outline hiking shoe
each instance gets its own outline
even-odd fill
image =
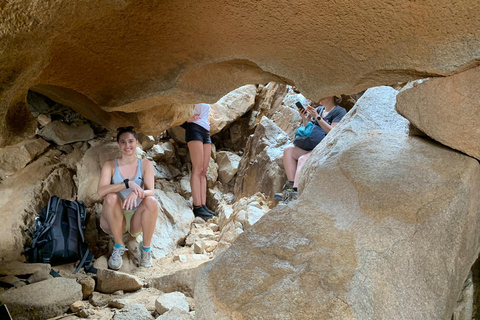
[[[203,206],[195,208],[194,206],[193,212],[196,217],[200,217],[206,220],[214,217],[212,216],[214,215],[210,214],[208,211],[207,212]]]
[[[206,205],[201,206],[209,213],[214,216],[218,216],[216,215],[218,214],[208,208]]]
[[[112,253],[108,261],[108,267],[115,270],[119,270],[121,267],[123,263],[123,257],[122,259],[123,253],[127,250],[124,245],[119,246],[121,247],[116,247],[114,246]]]
[[[284,192],[280,192],[282,193],[275,193],[274,196],[274,200],[277,201],[283,201],[284,199]]]
[[[145,251],[143,246],[143,242],[144,241],[140,242],[140,249],[141,255],[140,266],[148,268],[152,266],[152,250]]]

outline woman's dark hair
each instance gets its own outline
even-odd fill
[[[117,142],[119,142],[120,136],[125,133],[132,133],[136,140],[138,140],[138,136],[136,132],[135,131],[133,126],[128,126],[126,127],[121,127],[117,128],[117,134],[116,138]]]
[[[340,96],[334,96],[334,101],[335,105],[339,105],[342,101],[342,97]]]

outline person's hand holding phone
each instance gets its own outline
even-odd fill
[[[307,112],[303,106],[300,102],[297,102],[295,103],[298,109],[298,111],[302,119],[306,119],[308,115]]]
[[[306,109],[306,110],[311,117],[315,119],[317,119],[317,118],[319,115],[316,109],[312,107],[309,104]]]

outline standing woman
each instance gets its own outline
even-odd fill
[[[151,161],[138,159],[135,152],[138,144],[138,137],[133,127],[122,127],[117,129],[117,142],[121,152],[121,157],[106,162],[102,167],[98,190],[98,195],[104,199],[100,223],[101,228],[107,233],[113,235],[115,245],[107,265],[112,269],[119,270],[123,264],[122,254],[127,250],[123,242],[123,234],[129,232],[134,238],[143,232],[143,240],[140,244],[141,257],[140,266],[147,267],[152,266],[151,243],[158,213],[158,206],[154,194],[154,170]]]
[[[206,178],[206,174],[210,159],[211,151],[210,126],[208,122],[210,104],[200,103],[195,105],[193,117],[187,120],[186,131],[186,141],[188,146],[190,157],[192,162],[191,187],[194,207],[193,211],[194,215],[206,219],[212,218],[215,213],[206,207],[206,191],[207,187]]]

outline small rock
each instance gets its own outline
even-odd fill
[[[166,312],[157,318],[156,320],[192,320],[194,319],[194,315],[186,311],[180,309],[176,307],[173,307],[172,309]]]
[[[195,217],[194,221],[193,222],[197,224],[204,224],[205,222],[205,220],[200,217]]]
[[[27,279],[27,282],[31,284],[34,283],[50,279],[54,278],[52,277],[54,276],[50,275],[50,272],[45,269],[41,269],[37,271],[31,276]]]
[[[89,318],[92,314],[93,316],[93,314],[92,310],[87,309],[83,309],[81,310],[76,314],[82,318]]]
[[[207,226],[209,228],[213,231],[215,232],[219,230],[219,226],[217,224],[213,223],[208,223]]]
[[[185,295],[180,292],[174,292],[170,293],[167,293],[160,296],[156,299],[155,306],[156,311],[160,314],[163,314],[168,311],[175,307],[181,310],[188,312],[189,310],[189,305]]]
[[[205,251],[206,246],[204,242],[201,240],[199,240],[195,242],[193,246],[194,252],[196,254],[203,254]]]
[[[128,306],[129,300],[125,299],[114,299],[109,301],[108,306],[111,308],[123,309],[127,304]]]
[[[51,118],[50,115],[46,114],[41,114],[37,117],[37,121],[42,127],[46,125],[51,122]]]
[[[207,253],[212,252],[214,251],[218,244],[218,242],[214,240],[204,240],[203,242],[205,247],[204,248],[204,249]]]
[[[50,264],[34,263],[24,263],[17,261],[11,262],[0,262],[0,275],[13,275],[17,276],[22,275],[29,275],[33,274],[39,270],[44,269],[50,272],[51,268]]]
[[[77,313],[81,310],[85,308],[85,305],[83,301],[76,301],[70,306],[70,310],[75,313]]]
[[[24,282],[15,276],[11,275],[10,275],[8,276],[7,276],[0,278],[0,282],[14,287],[16,288],[19,287],[26,285]]]
[[[174,263],[175,261],[179,261],[183,263],[186,263],[187,262],[187,258],[186,255],[182,254],[178,255],[174,255],[173,259]]]
[[[99,269],[97,273],[97,283],[96,290],[103,293],[112,293],[118,290],[122,290],[126,292],[131,292],[136,291],[142,288],[143,284],[140,279],[134,276],[124,273],[106,269]]]
[[[130,304],[121,310],[117,312],[113,318],[113,320],[153,320],[154,318],[151,314],[146,308],[146,307],[140,304]]]
[[[122,290],[118,290],[114,292],[113,295],[121,296],[124,295],[124,291]]]
[[[95,281],[93,278],[89,277],[84,279],[79,280],[79,283],[82,285],[82,289],[83,299],[87,299],[92,293],[94,291],[95,285]]]
[[[90,295],[89,300],[90,304],[97,307],[103,307],[108,305],[110,300],[111,300],[110,296],[108,295],[96,292],[94,292]]]
[[[108,257],[104,255],[105,256],[98,257],[100,258],[95,259],[94,264],[93,263],[94,268],[99,269],[108,269]]]
[[[150,136],[140,133],[138,135],[138,140],[144,151],[145,149],[145,151],[153,147],[155,143],[156,142],[154,137],[152,136]]]

